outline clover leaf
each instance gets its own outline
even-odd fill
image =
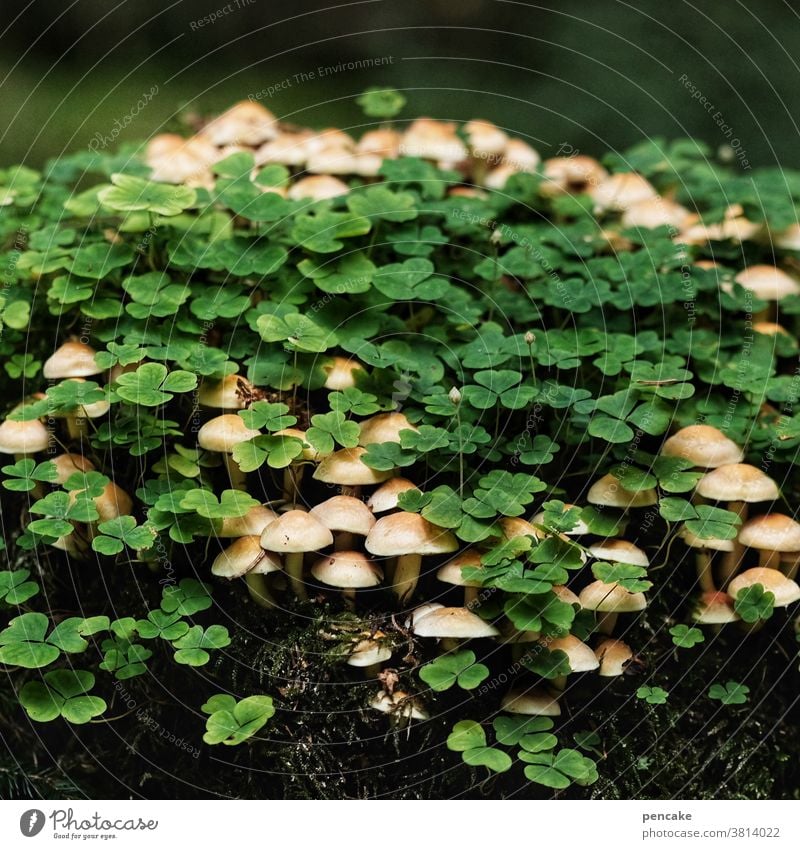
[[[83,670],[56,670],[44,674],[42,681],[29,681],[20,689],[19,700],[29,717],[36,722],[46,722],[54,720],[60,716],[72,724],[84,724],[103,713],[108,708],[104,700],[96,696],[87,695],[96,682],[93,673]]]
[[[442,692],[456,684],[463,689],[468,690],[474,689],[488,677],[490,673],[488,668],[482,664],[476,663],[476,655],[470,650],[465,650],[444,655],[422,666],[419,672],[420,678],[436,692]]]
[[[197,387],[197,376],[188,372],[179,370],[169,372],[166,366],[158,363],[146,363],[132,372],[120,374],[114,387],[115,393],[123,400],[142,406],[158,406],[172,399],[174,393],[183,393],[191,391]]]
[[[29,581],[30,570],[24,569],[0,571],[0,601],[14,606],[22,604],[39,593],[39,585],[34,581]]]
[[[97,197],[106,208],[116,211],[144,211],[163,216],[175,216],[195,204],[197,196],[194,190],[185,186],[151,182],[128,174],[112,174],[111,179],[112,185],[100,190]]]
[[[705,638],[703,633],[700,629],[683,624],[679,624],[669,629],[669,632],[672,636],[674,645],[680,648],[691,648],[700,643],[704,642]]]
[[[231,640],[227,628],[220,625],[212,625],[204,630],[202,626],[197,625],[190,628],[184,635],[173,641],[173,645],[177,650],[174,656],[176,662],[184,665],[199,666],[206,664],[211,658],[207,650],[212,650],[222,648],[230,644]]]
[[[356,101],[366,116],[383,119],[388,119],[393,117],[401,111],[406,102],[405,96],[393,88],[370,87]]]
[[[740,590],[737,594],[734,604],[734,608],[744,622],[753,623],[763,620],[768,620],[773,615],[775,598],[774,593],[765,589],[762,584],[754,584]]]
[[[743,684],[730,680],[724,684],[715,684],[711,686],[708,693],[709,699],[718,700],[723,704],[728,705],[743,704],[748,701],[747,695],[750,691],[749,687]]]
[[[182,616],[190,616],[207,609],[212,605],[209,586],[192,578],[185,578],[180,580],[177,586],[166,586],[162,593],[161,609],[167,613],[177,613]]]
[[[202,738],[209,745],[221,744],[230,746],[237,745],[251,738],[274,716],[275,708],[271,697],[262,695],[248,697],[238,702],[230,696],[214,696],[203,705],[203,712],[210,714],[206,723],[206,732]]]
[[[106,555],[114,555],[120,552],[127,546],[135,550],[149,549],[153,546],[156,536],[156,530],[151,526],[146,524],[139,526],[133,516],[121,516],[98,524],[99,536],[95,536],[92,541],[92,549]]]
[[[637,698],[645,701],[651,705],[657,705],[666,703],[669,695],[667,691],[660,687],[642,686],[637,689],[636,694]]]

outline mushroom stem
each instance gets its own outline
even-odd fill
[[[241,470],[238,464],[233,458],[231,454],[225,453],[223,459],[226,471],[233,489],[247,491],[246,476]]]
[[[742,562],[742,558],[744,554],[744,547],[739,541],[739,536],[737,533],[736,538],[733,542],[733,551],[726,552],[719,569],[719,581],[720,585],[724,590],[730,580],[737,572]],[[742,526],[747,520],[748,509],[746,501],[731,501],[728,505],[728,510],[737,514],[741,520]]]
[[[615,626],[618,618],[618,614],[613,612],[608,612],[602,614],[597,623],[598,632],[607,635],[612,635]]]
[[[354,550],[354,535],[349,532],[341,532],[334,538],[334,551],[347,551]]]
[[[421,554],[405,554],[398,556],[395,569],[392,588],[399,602],[403,603],[409,600],[415,591],[419,577],[421,562]]]
[[[562,691],[566,689],[568,679],[568,675],[560,675],[553,678],[550,682],[553,688]]]
[[[364,667],[364,677],[369,680],[377,680],[378,676],[381,671],[381,662],[377,662],[368,666]]]
[[[780,556],[779,552],[772,550],[759,550],[759,568],[769,568],[777,570],[780,570]]]
[[[245,579],[248,589],[249,594],[255,603],[266,609],[274,609],[278,606],[271,593],[267,584],[266,575],[259,573],[255,573],[251,571],[245,575]]]
[[[782,565],[785,570],[786,577],[791,580],[795,580],[800,566],[800,554],[796,553],[787,556],[791,558],[791,559],[783,561]]]
[[[471,610],[478,605],[478,592],[479,588],[468,586],[464,588],[464,606]]]
[[[85,431],[86,418],[70,414],[65,417],[67,427],[67,431],[70,439],[81,441]]]
[[[342,495],[347,496],[358,498],[360,497],[361,489],[361,485],[341,485],[340,489]]]
[[[460,648],[461,642],[458,638],[440,638],[439,648],[443,654],[457,651]]]
[[[307,600],[307,595],[303,578],[303,566],[304,558],[302,552],[291,552],[286,554],[285,570],[290,582],[291,587],[297,598],[303,601]]]
[[[711,555],[706,551],[701,550],[697,552],[696,559],[696,568],[698,580],[700,588],[703,592],[716,592],[711,565]]]
[[[304,466],[293,464],[285,468],[283,478],[283,497],[287,504],[296,505],[300,492],[300,486],[304,473]]]
[[[342,596],[344,600],[345,606],[348,610],[355,610],[356,604],[356,594],[354,588],[344,588],[342,591]]]

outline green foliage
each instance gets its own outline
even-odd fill
[[[705,641],[704,634],[700,629],[681,624],[669,628],[669,632],[672,636],[673,644],[680,648],[692,648],[696,645]]]
[[[734,604],[734,608],[744,622],[753,623],[771,618],[774,611],[775,596],[772,592],[767,590],[760,584],[755,584],[744,588],[738,592]]]
[[[475,689],[489,676],[490,672],[486,666],[476,662],[476,656],[472,650],[463,650],[457,652],[444,655],[424,665],[419,671],[420,678],[436,692],[444,691],[456,684],[461,688],[467,690]]]
[[[48,722],[60,717],[73,724],[84,724],[105,712],[107,705],[103,699],[89,694],[95,682],[95,676],[90,672],[83,670],[58,670],[44,673],[42,681],[29,681],[22,688],[19,695],[20,702],[30,718],[37,722]]]
[[[726,705],[732,705],[745,704],[748,700],[747,695],[750,691],[750,687],[731,680],[723,684],[713,684],[709,690],[708,695],[710,699],[717,700]]]
[[[238,745],[253,737],[276,713],[271,697],[264,695],[251,696],[238,701],[232,695],[220,694],[211,697],[201,708],[208,716],[203,740],[210,745],[222,744],[228,746]]]
[[[651,705],[658,705],[665,704],[669,696],[668,692],[661,687],[641,686],[636,690],[636,697]]]

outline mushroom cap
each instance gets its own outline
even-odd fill
[[[613,173],[589,192],[598,210],[608,210],[623,211],[636,204],[657,197],[657,193],[653,186],[642,176],[633,172]]]
[[[366,550],[377,556],[388,557],[413,554],[422,555],[429,555],[449,553],[457,550],[459,546],[457,539],[452,533],[431,523],[417,513],[399,512],[381,518],[375,524],[368,534],[365,544]]]
[[[133,508],[133,502],[129,495],[111,480],[105,487],[102,493],[93,500],[99,515],[98,522],[108,521],[124,515],[131,515]]]
[[[773,513],[752,518],[744,524],[739,533],[739,542],[745,546],[765,550],[783,552],[800,552],[800,523],[783,514]]]
[[[448,163],[456,163],[467,157],[467,150],[463,143],[456,134],[456,125],[449,122],[444,122],[426,118],[419,118],[413,122],[403,134],[400,146],[400,154],[409,157],[416,157]]]
[[[88,345],[80,342],[65,342],[45,361],[42,371],[43,376],[48,379],[56,379],[93,376],[101,373],[102,369],[97,366],[95,359],[96,351]]]
[[[666,226],[679,229],[683,229],[692,223],[697,218],[680,204],[659,196],[655,196],[636,202],[625,209],[621,218],[622,227],[636,227],[650,229]]]
[[[367,506],[371,509],[374,514],[382,513],[397,508],[399,495],[403,492],[413,490],[419,491],[418,487],[406,478],[398,477],[396,478],[391,478],[374,491],[367,502]]]
[[[248,535],[240,537],[218,555],[213,562],[211,571],[213,575],[231,580],[238,578],[251,571],[263,574],[280,570],[281,566],[280,558],[272,552],[267,552],[260,546],[260,537],[256,535]]]
[[[508,140],[505,148],[503,152],[503,164],[514,169],[515,172],[534,172],[541,162],[541,158],[538,152],[526,142],[518,138],[513,138]]]
[[[400,133],[391,129],[377,129],[366,132],[357,143],[357,148],[358,152],[368,154],[375,154],[385,158],[396,158],[398,153],[401,137]]]
[[[268,551],[288,553],[297,553],[317,551],[333,544],[333,537],[331,531],[316,518],[301,510],[291,510],[282,514],[264,528],[260,539],[262,548]]]
[[[500,155],[506,148],[509,140],[507,134],[491,122],[480,119],[472,119],[464,125],[469,145],[475,155],[481,158],[487,158]]]
[[[469,549],[459,554],[437,570],[436,576],[438,580],[453,585],[467,587],[482,587],[482,582],[478,580],[473,580],[465,579],[462,574],[462,569],[465,567],[481,568],[481,553],[475,549]]]
[[[355,359],[336,356],[321,366],[326,375],[324,386],[327,390],[338,391],[354,387],[356,383],[356,372],[360,371],[365,374],[364,365]]]
[[[506,539],[513,539],[522,536],[530,536],[538,540],[544,539],[545,534],[533,525],[525,520],[517,517],[503,517],[498,522],[503,534]]]
[[[366,536],[377,521],[365,503],[358,499],[350,496],[338,495],[330,498],[312,508],[309,514],[316,518],[332,531],[346,532]]]
[[[572,634],[548,641],[540,641],[540,644],[552,651],[558,650],[564,652],[567,656],[571,672],[581,672],[590,671],[598,668],[600,664],[592,649]]]
[[[291,200],[302,200],[306,199],[316,201],[330,199],[349,193],[349,187],[341,180],[331,175],[319,174],[305,177],[299,180],[288,189],[287,197]]]
[[[594,653],[599,663],[599,675],[603,677],[615,677],[623,674],[627,663],[633,658],[633,653],[630,647],[621,640],[611,639],[606,639],[599,643]]]
[[[650,559],[639,546],[625,539],[604,539],[589,546],[589,554],[600,560],[605,560],[611,563],[628,563],[632,566],[642,566],[646,567],[650,565]]]
[[[753,322],[753,331],[769,336],[783,336],[793,338],[791,333],[784,327],[778,323],[766,321]]]
[[[406,719],[419,720],[429,720],[429,715],[416,698],[402,690],[395,690],[392,695],[382,690],[372,700],[369,706],[373,709],[385,714],[398,714]]]
[[[734,609],[734,601],[728,593],[717,591],[707,591],[701,595],[692,613],[692,618],[696,623],[710,625],[725,624],[741,620],[739,616]]]
[[[361,552],[351,551],[336,551],[332,555],[321,558],[314,563],[311,573],[315,579],[329,586],[345,589],[352,589],[373,587],[379,584],[384,576],[381,569]]]
[[[25,421],[17,421],[6,419],[0,426],[0,453],[7,454],[19,454],[24,455],[36,453],[46,450],[50,443],[50,433],[42,422],[37,419]]]
[[[238,444],[249,440],[262,434],[258,430],[247,428],[242,418],[237,414],[226,413],[216,417],[205,423],[199,430],[197,436],[199,446],[205,450],[220,453],[232,453],[234,447]]]
[[[571,590],[567,587],[562,585],[554,585],[551,591],[555,594],[559,601],[575,606],[576,605],[580,607],[581,605],[579,597]]]
[[[358,667],[367,667],[377,663],[381,663],[391,658],[392,654],[392,650],[385,644],[375,639],[365,639],[358,642],[348,657],[346,663],[351,666]]]
[[[57,476],[55,482],[62,486],[68,480],[70,476],[78,472],[87,473],[95,469],[94,464],[82,455],[75,453],[64,453],[52,458],[51,461],[56,467]]]
[[[728,588],[729,595],[735,600],[742,590],[756,584],[761,584],[765,590],[773,593],[775,597],[774,606],[779,607],[787,606],[800,599],[800,587],[795,581],[788,578],[780,572],[769,568],[757,567],[745,571],[734,577],[731,581]]]
[[[313,134],[309,131],[302,131],[298,132],[280,132],[275,138],[268,141],[260,147],[255,154],[256,165],[262,165],[276,163],[293,166],[302,166],[306,161],[309,154],[309,141]]]
[[[203,381],[198,392],[198,403],[203,407],[222,410],[238,410],[245,409],[248,404],[247,395],[252,392],[253,386],[248,380],[240,375],[234,374],[215,381]]]
[[[242,516],[224,518],[217,534],[218,538],[230,538],[254,535],[260,535],[268,524],[276,520],[278,516],[274,511],[263,505],[256,505],[250,509]]]
[[[582,607],[604,613],[618,613],[639,612],[646,608],[646,599],[643,593],[631,593],[618,584],[608,584],[601,581],[595,581],[584,588],[578,596]]]
[[[442,609],[445,605],[435,602],[426,602],[413,609],[406,620],[405,624],[406,628],[412,628],[422,617],[435,610]]]
[[[312,477],[323,482],[347,486],[373,485],[384,482],[392,475],[392,471],[382,471],[373,469],[366,465],[361,458],[366,453],[366,449],[360,446],[353,448],[343,448],[323,458]]]
[[[684,541],[687,546],[697,549],[730,552],[734,550],[735,545],[734,540],[729,539],[707,538],[702,538],[697,536],[693,533],[684,525],[679,531],[678,536]]]
[[[658,500],[656,489],[649,489],[634,491],[625,489],[617,478],[611,474],[606,474],[598,480],[591,486],[587,495],[587,499],[590,504],[613,507],[622,509],[637,508],[654,505]]]
[[[245,100],[237,103],[207,124],[202,130],[200,135],[216,146],[235,145],[257,146],[277,135],[277,121],[274,115],[261,104],[250,100]]]
[[[509,713],[522,715],[537,716],[561,716],[561,710],[558,700],[549,695],[546,691],[540,688],[531,688],[525,691],[519,690],[511,690],[503,698],[501,702],[501,709]]]
[[[743,453],[740,447],[716,428],[710,425],[698,424],[684,427],[666,440],[662,446],[661,453],[666,456],[680,457],[691,461],[696,467],[712,469],[725,465],[742,463]]]
[[[444,607],[432,611],[416,620],[413,627],[414,634],[421,637],[463,639],[472,639],[498,636],[500,632],[493,626],[466,608],[462,607]]]
[[[371,444],[390,443],[400,443],[400,433],[404,430],[419,431],[416,427],[409,422],[405,415],[401,413],[394,412],[376,415],[362,422],[360,426],[359,445],[366,446]]]
[[[774,266],[762,264],[756,264],[741,271],[735,276],[734,280],[761,300],[776,301],[780,300],[786,296],[800,294],[800,283],[784,271]]]
[[[565,192],[579,193],[596,187],[607,178],[608,174],[606,170],[598,161],[591,157],[582,155],[556,157],[545,160],[543,164],[543,171],[545,179],[541,187],[541,193],[550,196]]]
[[[573,536],[580,536],[591,533],[588,526],[581,518],[578,522],[572,529],[564,532],[564,536],[570,537]],[[535,525],[543,525],[545,518],[545,512],[540,512],[532,516],[531,523]],[[563,513],[577,506],[570,504],[565,504]]]
[[[748,464],[736,463],[717,467],[703,476],[697,484],[696,492],[703,497],[717,501],[756,502],[776,500],[780,495],[778,487],[775,481],[758,468]]]

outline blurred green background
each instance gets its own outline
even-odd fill
[[[527,3],[498,0],[366,0],[330,5],[262,0],[77,0],[73,2],[5,0],[0,50],[0,166],[22,161],[35,167],[51,156],[83,147],[102,137],[107,144],[144,138],[278,84],[284,87],[260,101],[285,120],[322,127],[333,124],[356,129],[364,122],[352,98],[369,85],[386,84],[405,90],[410,102],[401,118],[425,114],[454,119],[484,117],[528,138],[545,156],[554,155],[564,141],[589,154],[627,147],[647,136],[696,136],[715,148],[735,141],[740,165],[800,165],[797,116],[800,99],[800,18],[788,1],[761,0],[757,3],[644,0],[628,3],[615,0]],[[146,92],[155,92],[142,109],[136,105]],[[373,67],[347,67],[367,59]]]

